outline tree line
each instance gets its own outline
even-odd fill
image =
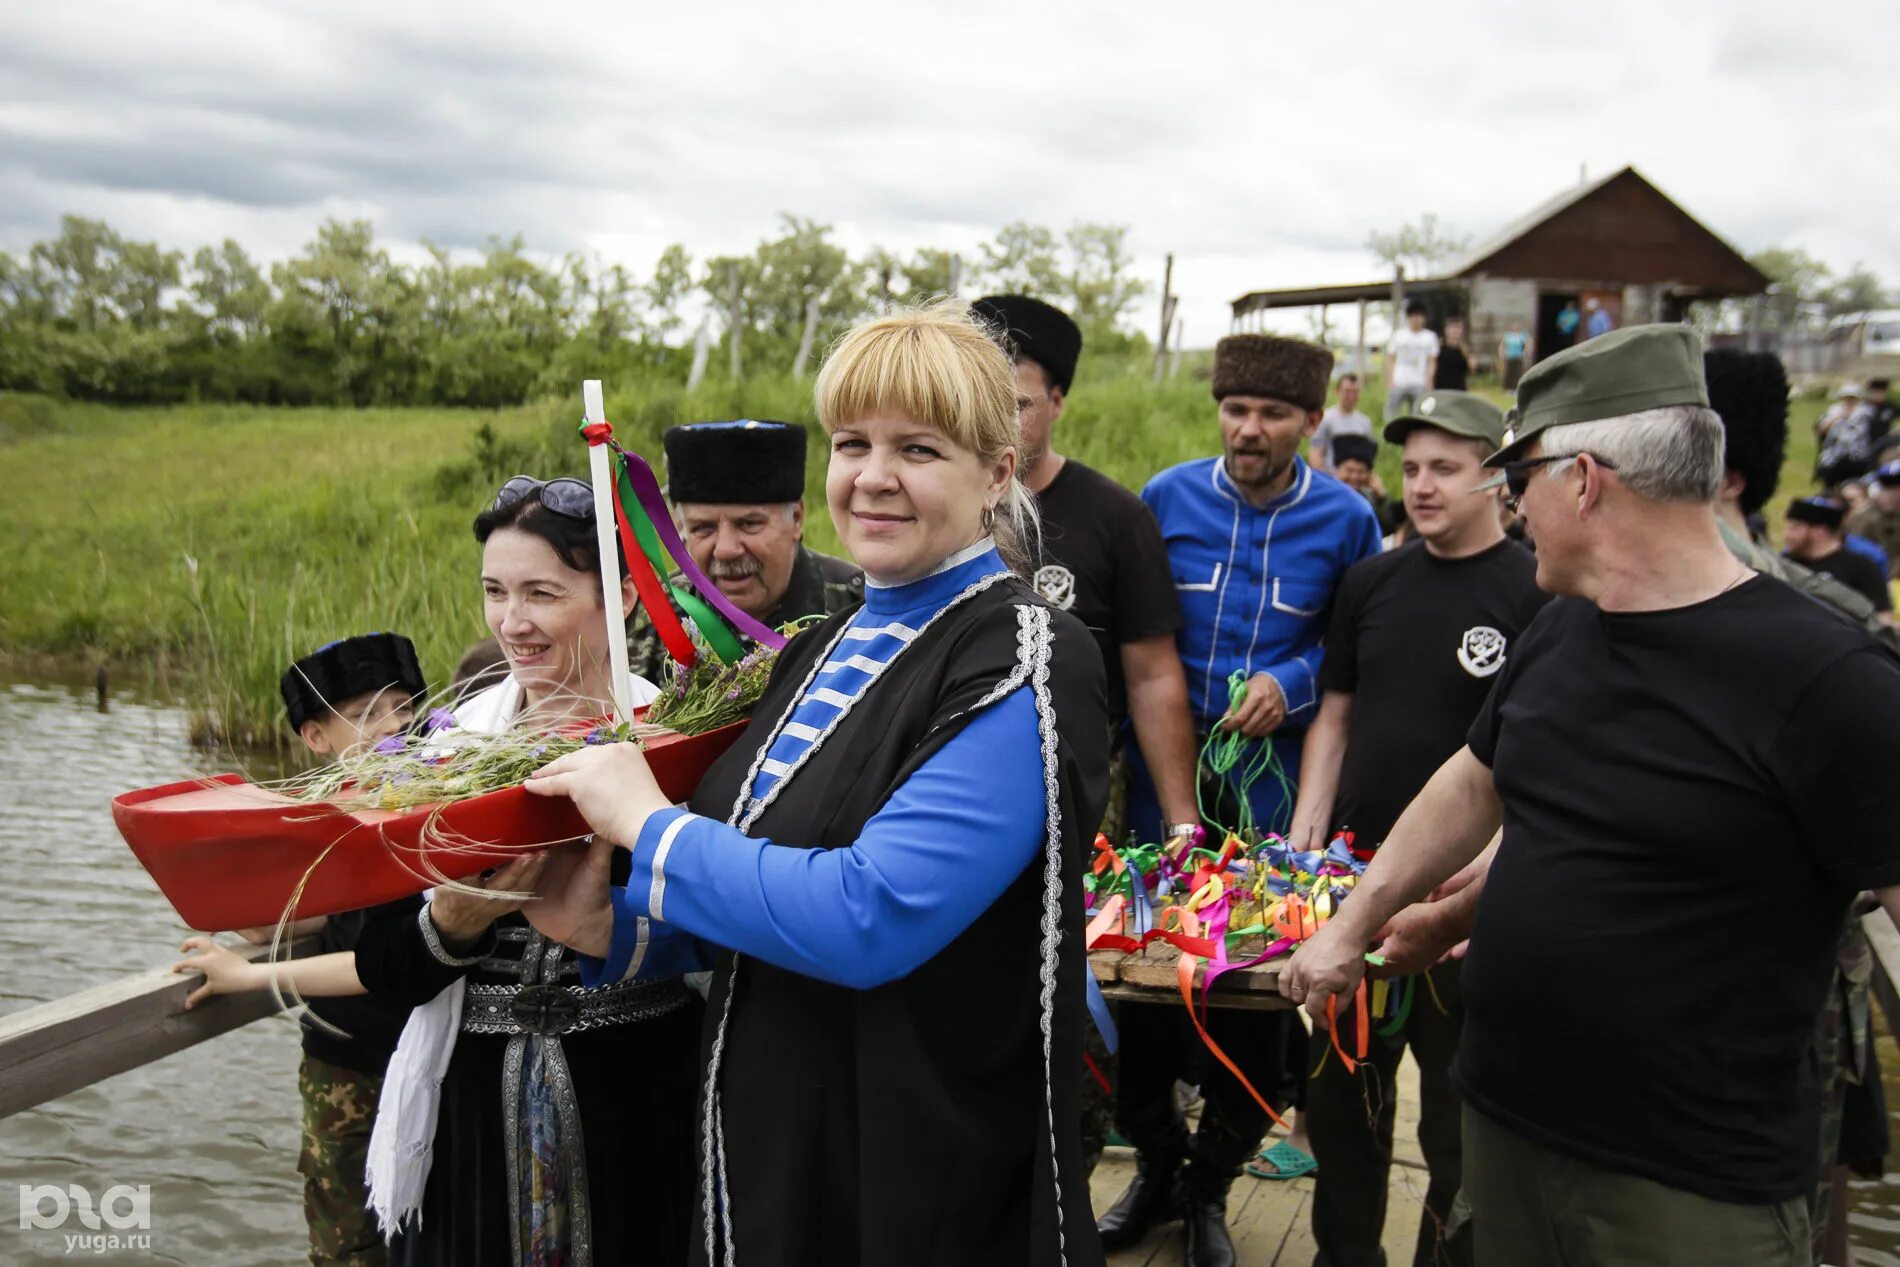
[[[492,238],[477,252],[456,252],[425,242],[426,262],[403,265],[377,244],[370,221],[327,221],[297,256],[266,265],[232,240],[186,253],[124,237],[103,222],[68,214],[58,236],[16,256],[0,251],[0,388],[131,405],[195,401],[301,405],[433,405],[499,407],[570,389],[577,378],[687,373],[695,334],[685,323],[700,307],[722,347],[737,334],[745,374],[792,370],[801,344],[819,351],[854,322],[893,303],[994,290],[1036,294],[1074,313],[1093,351],[1142,351],[1147,340],[1119,327],[1150,285],[1134,275],[1125,226],[1081,222],[1062,232],[1020,221],[1004,227],[969,259],[932,247],[904,254],[877,248],[856,259],[833,240],[831,226],[789,214],[751,254],[695,260],[683,244],[668,245],[643,279],[623,265],[573,253],[546,264],[529,253],[521,236]],[[730,373],[731,356],[714,356],[709,373]]]

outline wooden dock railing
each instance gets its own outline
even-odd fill
[[[270,990],[213,997],[187,1011],[184,998],[203,978],[155,969],[0,1017],[0,1119],[169,1055],[281,1010]],[[318,942],[308,937],[291,945],[290,957],[313,952]],[[267,956],[270,947],[245,945],[233,948],[253,960]]]

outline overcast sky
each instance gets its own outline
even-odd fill
[[[1375,278],[1365,236],[1429,213],[1478,238],[1576,180],[1630,163],[1739,248],[1798,245],[1843,270],[1860,260],[1900,285],[1900,99],[1889,58],[1900,23],[1891,0],[1864,3],[1654,0],[1380,6],[1252,0],[1229,4],[813,3],[648,5],[407,0],[316,4],[55,2],[7,4],[0,16],[0,249],[52,236],[64,211],[105,219],[126,234],[188,249],[229,236],[272,259],[296,252],[325,216],[369,217],[392,249],[429,239],[455,247],[518,231],[539,252],[591,251],[645,273],[664,244],[682,240],[696,257],[751,249],[787,210],[833,224],[845,246],[973,248],[1006,221],[1126,223],[1144,274],[1158,285],[1163,253],[1173,251],[1189,344],[1226,330],[1228,301],[1249,289]]]

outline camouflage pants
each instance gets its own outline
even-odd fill
[[[366,1204],[365,1163],[382,1079],[305,1056],[299,1070],[299,1088],[303,1106],[303,1140],[298,1169],[304,1181],[304,1206],[310,1245],[310,1267],[384,1267],[386,1256],[384,1241]]]

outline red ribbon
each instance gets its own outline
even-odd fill
[[[610,479],[610,492],[623,551],[639,597],[656,632],[672,658],[681,665],[690,666],[696,661],[698,651],[673,609],[664,586],[639,543],[626,514],[619,491],[619,480]],[[613,432],[610,422],[586,423],[581,433],[591,447],[612,443]],[[610,457],[610,463],[620,460],[617,452]]]

